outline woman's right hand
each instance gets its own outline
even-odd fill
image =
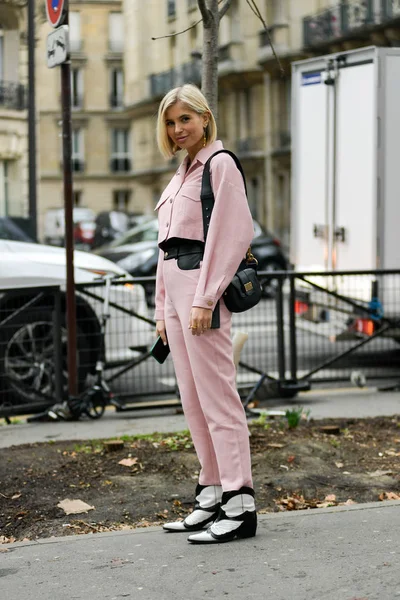
[[[157,320],[156,323],[156,335],[161,337],[162,341],[163,341],[164,345],[167,345],[167,341],[165,325],[165,321],[163,320]]]

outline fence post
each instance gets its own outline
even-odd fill
[[[291,378],[292,382],[297,382],[297,344],[296,331],[295,308],[295,278],[293,275],[289,275],[290,286],[289,303],[289,328],[290,350],[290,360]]]
[[[284,329],[283,301],[283,280],[282,276],[277,278],[278,284],[276,299],[277,323],[277,332],[278,358],[278,362],[279,382],[281,383],[285,381],[285,374],[286,370],[285,361]]]
[[[62,365],[63,361],[62,350],[62,330],[61,307],[61,297],[60,288],[56,288],[54,292],[53,329],[54,359],[55,392],[55,399],[57,403],[61,403],[63,400],[63,372]]]

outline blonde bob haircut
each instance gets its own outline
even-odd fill
[[[202,93],[195,85],[190,84],[186,84],[182,86],[172,89],[165,95],[160,104],[158,112],[157,125],[157,145],[162,155],[166,158],[172,158],[180,148],[174,144],[168,135],[166,124],[166,113],[168,109],[179,101],[185,104],[187,108],[201,115],[207,112],[210,116],[205,132],[207,144],[214,142],[217,137],[217,128],[215,119],[208,104],[206,99]]]

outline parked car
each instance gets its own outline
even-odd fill
[[[91,248],[93,243],[96,213],[91,209],[83,207],[73,207],[74,240],[77,246],[83,243],[88,246],[86,249]],[[44,221],[44,243],[55,246],[64,246],[65,240],[65,219],[64,208],[57,208],[47,210]],[[85,222],[85,228],[86,234],[84,243],[78,225]],[[91,228],[91,234],[88,238],[88,232]],[[94,224],[90,227],[89,223]]]
[[[157,241],[158,237],[158,219],[152,220],[127,232],[117,240],[110,244],[97,250],[97,254],[114,262],[127,271],[134,277],[154,275],[157,267],[158,253]],[[258,272],[285,270],[289,269],[289,262],[283,251],[279,240],[260,225],[257,221],[253,220],[255,236],[252,242],[252,251],[259,263]],[[259,277],[266,297],[275,295],[276,281],[270,274]],[[154,305],[154,284],[145,284],[146,295],[149,305]]]
[[[96,215],[94,236],[92,246],[93,250],[120,238],[124,233],[136,226],[153,219],[153,217],[148,215],[120,212],[122,211],[103,211]]]
[[[0,239],[6,240],[10,240],[23,242],[34,243],[34,240],[19,227],[11,218],[5,217],[0,217]]]
[[[0,405],[5,402],[22,403],[40,402],[45,397],[54,397],[53,295],[48,291],[48,286],[61,286],[61,333],[64,364],[66,360],[67,335],[66,312],[66,255],[64,250],[56,247],[4,240],[0,241]],[[136,318],[124,315],[111,305],[105,340],[107,366],[122,364],[136,356],[153,341],[153,328]],[[88,375],[94,372],[101,342],[100,333],[100,323],[102,303],[77,290],[76,296],[77,314],[77,344],[78,380],[81,390]],[[75,283],[89,285],[105,273],[128,274],[121,267],[101,257],[84,252],[74,251]],[[110,301],[144,315],[148,314],[143,286],[128,283],[124,285],[112,285]],[[104,289],[91,287],[90,291],[101,298]],[[66,388],[67,380],[66,376],[64,382]]]

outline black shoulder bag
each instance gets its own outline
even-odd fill
[[[262,293],[261,286],[257,277],[256,269],[258,264],[251,252],[250,246],[231,282],[223,293],[223,297],[225,304],[229,311],[238,313],[248,310],[256,305],[260,301]],[[201,197],[203,217],[204,237],[204,242],[206,242],[211,216],[215,200],[210,179],[210,163],[212,158],[223,152],[229,154],[234,160],[243,177],[246,194],[247,197],[247,188],[244,173],[241,165],[236,155],[227,150],[220,150],[215,153],[209,158],[205,164],[202,178]]]

